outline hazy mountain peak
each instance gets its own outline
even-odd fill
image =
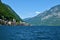
[[[53,12],[60,11],[60,5],[55,5],[57,6],[52,7],[49,11]]]
[[[24,21],[31,23],[30,24],[38,25],[42,25],[55,26],[59,26],[60,24],[60,5],[57,5],[48,10],[43,12],[44,13],[42,13],[38,15],[33,18],[31,18],[27,20]]]
[[[60,8],[60,5],[57,5],[53,7],[50,9],[59,8]]]

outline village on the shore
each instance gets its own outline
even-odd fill
[[[20,22],[22,21],[16,22],[16,20],[14,18],[13,21],[8,21],[7,19],[7,21],[0,19],[0,25],[14,25],[12,26],[16,25],[25,26],[29,26],[31,24],[24,22]]]
[[[9,13],[14,13],[15,14],[15,12],[10,7],[8,7],[8,5],[5,5],[4,3],[2,3],[2,1],[0,0],[0,5],[2,5],[0,6],[2,11],[3,10],[2,12],[0,12],[0,25],[12,25],[13,27],[14,25],[20,25],[20,26],[30,26],[30,24],[26,22],[20,20],[20,21],[17,21],[17,19],[16,18],[18,18],[18,17],[16,17],[17,15],[14,15],[14,17],[13,16],[11,17],[12,14],[10,14],[10,17],[9,16],[8,17],[7,16],[5,17],[5,15],[8,15]],[[7,8],[5,10],[3,8]],[[5,14],[5,11],[7,14]],[[7,12],[6,10],[8,10]],[[11,11],[9,11],[10,9]],[[3,4],[4,4],[4,5]],[[2,6],[2,7],[1,6]],[[7,6],[7,7],[6,6]],[[8,9],[9,8],[9,9]],[[4,13],[4,14],[3,13]],[[16,18],[15,18],[16,17]],[[11,20],[10,20],[11,19]]]

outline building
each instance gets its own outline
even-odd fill
[[[10,21],[8,21],[8,25],[11,25],[13,23]]]

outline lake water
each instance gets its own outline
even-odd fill
[[[60,40],[60,27],[56,26],[0,26],[0,40]]]

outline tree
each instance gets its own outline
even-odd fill
[[[3,21],[4,20],[4,16],[2,16]]]

